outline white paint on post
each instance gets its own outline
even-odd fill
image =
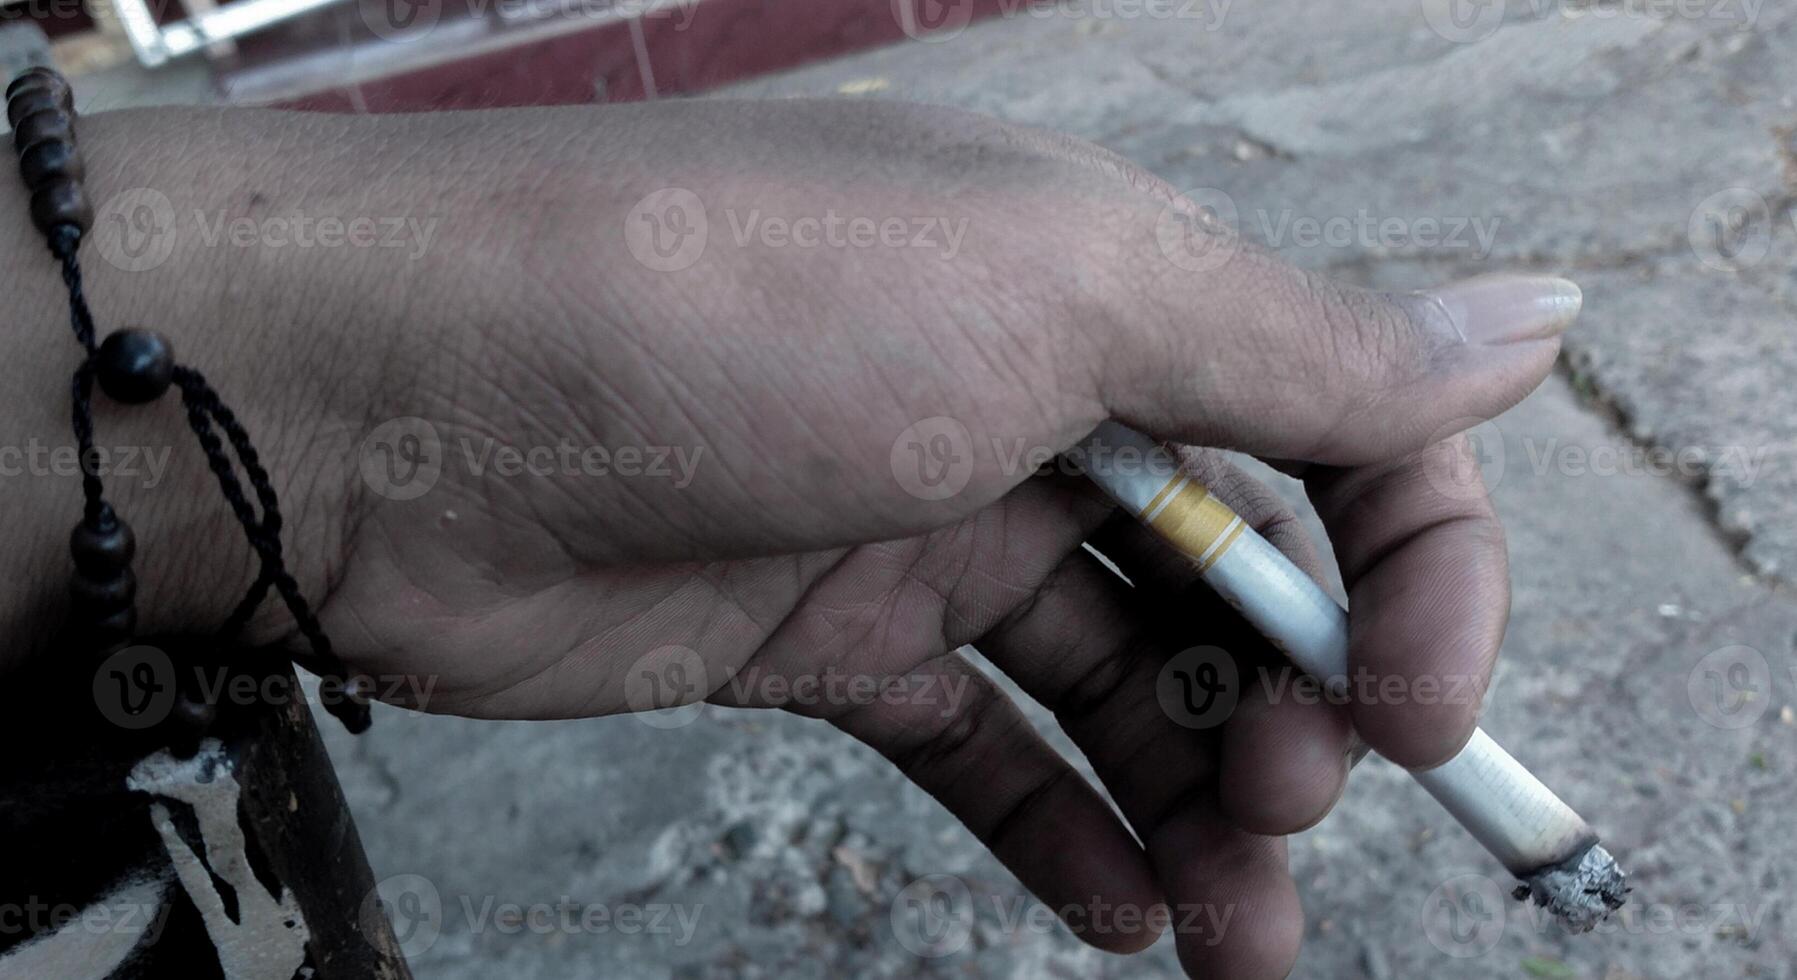
[[[216,739],[205,739],[194,756],[182,760],[163,750],[142,759],[127,779],[128,787],[160,798],[151,807],[152,818],[179,879],[201,915],[227,980],[289,980],[304,963],[309,932],[291,890],[276,899],[252,872],[238,815],[241,788],[235,777],[233,762]],[[205,858],[197,854],[176,829],[168,802],[190,806],[198,823]],[[235,890],[237,916],[233,921],[214,883],[214,875]]]

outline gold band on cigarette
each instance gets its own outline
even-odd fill
[[[1229,549],[1240,536],[1245,525],[1242,519],[1201,485],[1181,476],[1172,481],[1157,494],[1142,511],[1140,518],[1168,542],[1198,562],[1200,572],[1208,571]]]

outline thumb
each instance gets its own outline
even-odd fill
[[[1268,255],[1243,250],[1221,268],[1199,274],[1156,275],[1151,287],[1134,291],[1135,323],[1104,365],[1101,396],[1114,416],[1164,438],[1243,450],[1257,455],[1337,465],[1361,464],[1405,455],[1513,406],[1545,379],[1559,350],[1559,336],[1577,317],[1583,298],[1576,284],[1547,276],[1492,275],[1408,295],[1368,291],[1290,266]]]

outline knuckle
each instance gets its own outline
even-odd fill
[[[953,767],[955,761],[994,735],[996,726],[1003,724],[1005,701],[988,684],[969,684],[967,697],[960,710],[921,721],[912,740],[890,756],[900,771],[913,774]]]
[[[1364,396],[1372,396],[1413,379],[1420,365],[1422,352],[1415,318],[1384,294],[1350,286],[1313,272],[1305,272],[1300,279],[1301,300],[1314,312],[1311,321],[1322,334],[1323,347],[1330,355],[1341,382]]]
[[[1071,722],[1094,716],[1106,705],[1110,704],[1124,692],[1135,675],[1141,649],[1118,650],[1111,655],[1099,658],[1057,692],[1050,706],[1057,718]]]

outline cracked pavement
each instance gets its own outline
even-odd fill
[[[1586,289],[1586,314],[1568,338],[1564,370],[1514,411],[1478,430],[1483,468],[1509,529],[1515,608],[1485,727],[1594,823],[1634,878],[1631,906],[1594,935],[1572,936],[1496,895],[1511,882],[1400,770],[1376,760],[1360,767],[1335,814],[1292,842],[1292,861],[1309,916],[1298,977],[1797,978],[1796,859],[1788,845],[1797,827],[1797,609],[1788,584],[1797,574],[1797,221],[1797,8],[1713,2],[1710,19],[1659,16],[1612,4],[1511,3],[1511,21],[1462,43],[1431,30],[1418,0],[1196,4],[1200,16],[1097,16],[1081,7],[1043,7],[737,87],[728,95],[777,97],[857,93],[958,105],[1095,139],[1183,186],[1224,192],[1244,234],[1303,264],[1369,285],[1404,290],[1486,269],[1525,268],[1569,274]],[[1021,889],[947,814],[870,752],[821,725],[784,715],[707,708],[689,725],[663,730],[635,717],[555,723],[489,723],[386,712],[362,742],[325,730],[378,876],[422,875],[442,911],[442,935],[414,948],[418,977],[1176,977],[1169,942],[1131,960],[1099,954],[1029,917]],[[690,914],[690,929],[509,930],[493,906],[564,901],[614,908],[668,906]],[[972,914],[947,955],[922,955],[903,911],[920,876],[959,881]],[[1430,245],[1376,233],[1389,218],[1417,239],[1433,220],[1443,239]]]

